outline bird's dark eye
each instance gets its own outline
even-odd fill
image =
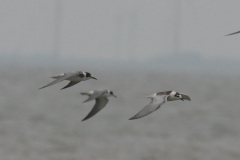
[[[88,72],[84,72],[86,73],[86,77],[91,77],[91,74]]]
[[[111,92],[110,90],[110,94],[113,94],[112,90]]]

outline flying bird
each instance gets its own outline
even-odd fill
[[[236,31],[238,32],[231,33],[227,35],[224,36],[227,36],[232,35],[240,33],[240,31]]]
[[[155,111],[161,107],[162,105],[168,101],[182,100],[182,101],[186,100],[191,101],[190,97],[189,96],[182,93],[179,93],[175,91],[163,91],[165,92],[161,92],[155,93],[147,97],[151,99],[151,102],[147,105],[139,112],[136,115],[129,119],[130,120],[138,119],[148,115],[149,114]]]
[[[84,103],[90,101],[94,99],[95,99],[95,104],[90,112],[82,121],[84,121],[90,118],[100,111],[100,110],[104,108],[108,102],[108,98],[106,98],[112,96],[116,98],[117,98],[113,93],[112,91],[108,90],[92,90],[94,91],[90,91],[86,93],[81,93],[82,95],[86,95],[90,97],[83,102]]]
[[[68,72],[57,75],[50,77],[49,78],[57,79],[52,82],[38,89],[42,89],[50,86],[60,82],[64,80],[66,80],[70,81],[69,84],[62,88],[61,90],[72,86],[77,84],[78,83],[82,81],[85,81],[89,79],[93,79],[97,80],[94,76],[93,78],[89,72],[78,71],[74,71],[76,72]]]

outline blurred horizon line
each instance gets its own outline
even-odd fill
[[[170,54],[171,55],[161,55],[154,57],[147,58],[143,60],[137,59],[132,60],[132,59],[123,60],[119,59],[110,59],[106,60],[106,58],[98,59],[84,57],[83,59],[77,58],[72,58],[66,57],[54,59],[51,55],[47,56],[38,54],[34,55],[25,55],[17,54],[0,56],[3,62],[2,65],[15,65],[22,66],[20,65],[35,66],[40,66],[42,65],[50,67],[64,67],[68,68],[68,67],[72,68],[81,66],[87,68],[101,68],[105,69],[126,70],[135,70],[156,71],[160,70],[167,71],[173,71],[196,72],[205,72],[221,74],[230,73],[240,75],[238,69],[240,67],[240,63],[236,60],[220,58],[212,58],[208,59],[199,54],[191,54],[189,53],[184,55],[182,54],[178,56]]]

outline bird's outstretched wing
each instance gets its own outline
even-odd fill
[[[96,100],[95,104],[90,112],[82,121],[84,121],[90,118],[100,111],[100,110],[104,108],[108,102],[108,99],[106,97],[102,97],[100,98],[96,98]]]
[[[155,111],[161,107],[161,104],[162,106],[165,102],[166,103],[168,95],[162,95],[158,96],[154,97],[156,98],[152,98],[151,102],[146,106],[139,112],[136,115],[129,119],[130,120],[138,119],[148,115],[149,114]]]
[[[79,73],[74,72],[76,73],[64,73],[64,75],[58,78],[52,82],[38,89],[42,89],[50,86],[60,82],[69,78],[77,75]],[[71,82],[67,85],[68,86],[64,86],[67,88],[71,86],[69,86],[68,85],[70,85]],[[63,87],[62,89],[64,89]]]
[[[84,103],[90,101],[97,98],[98,97],[102,95],[107,91],[105,90],[95,90],[93,94],[89,96],[90,97],[83,102]]]

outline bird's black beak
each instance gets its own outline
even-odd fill
[[[97,80],[97,78],[93,77],[90,78]]]
[[[112,94],[113,97],[117,98],[118,97]]]

